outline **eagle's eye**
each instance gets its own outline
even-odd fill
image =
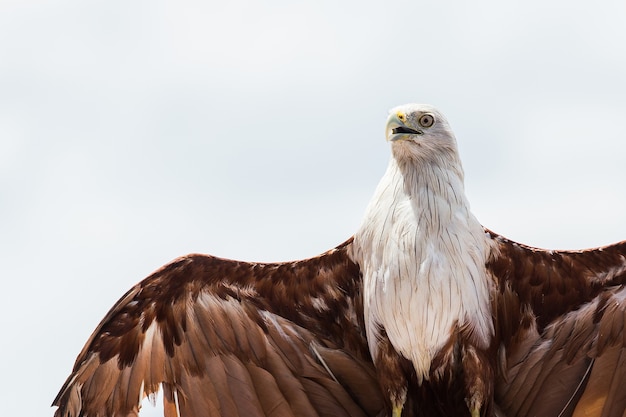
[[[425,114],[420,117],[418,121],[420,125],[421,126],[426,128],[431,127],[434,123],[435,120],[432,114]]]

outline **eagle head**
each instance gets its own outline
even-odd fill
[[[438,160],[453,160],[453,164],[460,165],[456,140],[453,132],[445,116],[431,105],[421,104],[406,104],[392,109],[387,120],[386,129],[386,140],[391,142],[393,155],[399,162],[404,161],[413,163],[420,160],[425,162],[432,163]]]

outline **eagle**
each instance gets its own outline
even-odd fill
[[[390,110],[385,135],[391,147],[391,160],[355,234],[338,246],[312,258],[282,263],[244,262],[200,254],[182,256],[154,272],[123,295],[101,321],[78,356],[73,369],[53,403],[56,417],[137,416],[143,399],[155,400],[157,392],[162,391],[165,417],[220,416],[626,416],[626,241],[594,249],[565,251],[545,250],[517,243],[487,229],[472,215],[464,190],[464,175],[455,137],[445,116],[431,105],[407,104]]]

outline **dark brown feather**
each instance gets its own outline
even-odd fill
[[[374,415],[384,407],[385,399],[380,391],[374,368],[372,363],[352,358],[346,350],[331,349],[315,345],[311,347],[320,355],[322,361],[328,368],[335,380],[342,385],[368,415]]]
[[[622,416],[626,408],[624,389],[626,369],[626,330],[626,242],[600,248],[580,251],[548,251],[521,245],[487,231],[495,246],[493,257],[487,266],[495,279],[496,289],[493,299],[497,334],[505,359],[496,383],[496,403],[507,416]]]
[[[410,387],[403,416],[467,415],[467,392],[489,392],[495,385],[495,403],[484,400],[484,415],[531,416],[622,416],[626,407],[626,287],[626,243],[585,251],[547,251],[521,245],[487,231],[494,247],[487,268],[494,280],[493,309],[496,337],[489,350],[477,352],[464,343],[464,327],[454,331],[448,344],[434,357],[432,370],[441,382],[430,381],[419,387],[409,361],[399,357],[382,333],[380,363],[388,368],[376,374],[369,355],[364,332],[360,269],[347,256],[350,241],[318,257],[290,263],[263,264],[239,262],[202,255],[188,255],[165,266],[128,291],[107,314],[81,352],[71,374],[55,400],[56,417],[137,415],[141,398],[163,388],[165,415],[274,416],[369,416],[386,414],[389,400],[379,387],[380,378]],[[467,376],[448,366],[463,363]]]
[[[163,385],[166,415],[215,415],[232,416],[375,415],[382,411],[383,401],[364,401],[356,377],[350,375],[349,367],[354,367],[358,376],[366,375],[372,368],[362,324],[361,282],[359,269],[347,256],[348,242],[316,258],[289,263],[261,264],[239,262],[201,255],[190,255],[176,260],[157,271],[126,293],[104,318],[79,355],[73,371],[53,403],[59,407],[54,416],[136,415],[142,397],[153,394]],[[313,343],[331,357],[333,352],[343,352],[342,375],[344,383],[337,382],[310,350]],[[368,392],[377,392],[378,388],[370,375]]]

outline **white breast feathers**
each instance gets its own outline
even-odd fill
[[[494,331],[490,312],[489,291],[490,282],[485,272],[485,261],[488,252],[487,241],[483,228],[470,212],[463,190],[462,172],[458,169],[447,169],[438,165],[424,164],[401,166],[392,158],[388,169],[380,183],[368,208],[362,225],[355,236],[353,258],[361,265],[364,282],[364,302],[366,330],[370,352],[376,362],[379,329],[383,328],[395,349],[413,363],[419,380],[428,379],[432,359],[448,339],[455,326],[466,326],[471,332],[476,346],[487,347]]]

